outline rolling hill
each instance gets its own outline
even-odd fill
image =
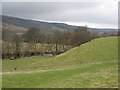
[[[54,23],[39,21],[34,20],[26,19],[15,17],[2,15],[3,29],[4,31],[4,29],[8,31],[12,31],[20,33],[23,33],[27,31],[29,29],[27,28],[33,27],[37,27],[41,29],[41,31],[48,32],[50,32],[54,30],[59,30],[64,31],[68,30],[70,31],[74,30],[79,26],[70,25],[63,23]],[[117,29],[107,28],[109,29],[99,28],[91,28],[87,29],[94,33],[101,33],[99,34],[104,33],[113,34],[117,34]]]
[[[27,58],[22,58],[14,61],[6,60],[3,61],[3,87],[11,87],[20,88],[24,87],[35,88],[35,87],[42,88],[56,88],[54,87],[63,88],[96,88],[94,87],[101,88],[114,88],[118,87],[118,37],[108,37],[104,38],[101,38],[93,40],[78,47],[76,47],[64,53],[54,57],[46,57],[36,56]]]
[[[19,18],[15,17],[7,16],[2,16],[2,22],[8,25],[12,24],[13,25],[17,27],[20,27],[27,28],[27,29],[31,27],[37,27],[41,29],[43,31],[48,31],[46,32],[51,31],[55,29],[56,31],[56,29],[61,30],[73,30],[78,26],[72,26],[62,23],[51,23],[39,21],[32,20]]]

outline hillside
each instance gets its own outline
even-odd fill
[[[13,32],[23,33],[27,31],[29,29],[27,28],[33,27],[37,27],[41,29],[39,30],[46,32],[50,32],[54,30],[59,30],[64,31],[68,30],[69,31],[75,30],[78,26],[70,25],[63,23],[54,23],[39,21],[34,20],[26,19],[15,17],[2,15],[2,19],[3,25],[3,27],[4,25],[3,30],[6,29],[9,31],[15,31]],[[107,28],[108,29],[100,28],[89,28],[90,31],[94,33],[101,33],[99,34],[104,33],[113,34],[117,34],[117,29]]]
[[[28,31],[28,29],[23,27],[12,25],[14,24],[2,23],[2,27],[3,31],[6,31],[16,33],[23,33],[27,31]]]
[[[8,25],[12,24],[13,25],[17,27],[20,27],[27,28],[27,29],[31,27],[38,27],[39,28],[43,31],[48,31],[46,32],[58,29],[59,30],[73,30],[77,27],[76,26],[72,26],[62,23],[51,23],[39,21],[32,20],[19,18],[17,17],[6,16],[2,16],[2,22]]]
[[[118,71],[117,73],[118,67],[118,41],[118,37],[108,37],[104,38],[101,38],[93,40],[89,42],[78,47],[74,48],[67,52],[57,56],[49,58],[50,57],[42,57],[36,56],[28,58],[22,58],[14,61],[6,60],[3,61],[3,87],[51,87],[67,87],[71,88],[72,87],[82,88],[89,87],[87,88],[94,87],[100,88],[105,87],[118,87]]]

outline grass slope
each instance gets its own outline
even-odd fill
[[[118,67],[118,40],[117,42],[118,37],[108,37],[104,38],[101,38],[93,40],[90,42],[82,45],[78,47],[74,48],[67,52],[62,54],[55,57],[47,58],[49,57],[42,57],[36,56],[38,57],[22,58],[21,59],[14,61],[3,61],[3,87],[16,87],[14,88],[23,87],[47,87],[67,87],[72,88],[76,87],[85,88],[89,87],[87,88],[93,87],[91,88],[98,87],[98,88],[105,87],[118,87],[118,71],[117,73]],[[13,69],[16,68],[16,70]]]

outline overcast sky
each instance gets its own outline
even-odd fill
[[[109,28],[117,28],[118,18],[118,3],[114,2],[75,2],[77,3],[73,2],[25,2],[3,2],[2,5],[2,14],[5,15],[14,16],[28,19],[32,19],[42,21],[59,22],[63,22],[72,25],[86,25],[89,27]]]

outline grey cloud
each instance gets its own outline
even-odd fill
[[[100,6],[105,3],[91,2],[75,2],[77,3],[69,2],[70,3],[66,2],[49,2],[45,3],[47,2],[41,3],[43,2],[38,3],[28,2],[19,3],[15,2],[4,2],[2,5],[3,8],[2,13],[5,15],[18,16],[18,17],[34,19],[50,21],[54,21],[67,22],[86,22],[90,23],[105,24],[116,24],[117,17],[116,19],[115,16],[116,13],[112,12],[114,11],[107,11],[103,10],[106,8],[100,9],[99,10],[99,6]],[[107,14],[109,15],[106,15]]]
[[[50,3],[47,2],[43,3],[39,2],[41,3],[36,2],[38,3],[34,2],[36,3],[30,2],[25,2],[21,3],[15,2],[4,2],[3,5],[3,13],[27,13],[25,12],[30,13],[45,13],[61,11],[62,10],[74,9],[78,8],[76,9],[89,8],[94,7],[98,5],[100,3],[84,3],[86,2],[78,3],[79,2],[74,3],[72,2],[70,3],[66,2],[68,3],[63,2],[59,3],[58,2],[54,3],[56,2]]]

